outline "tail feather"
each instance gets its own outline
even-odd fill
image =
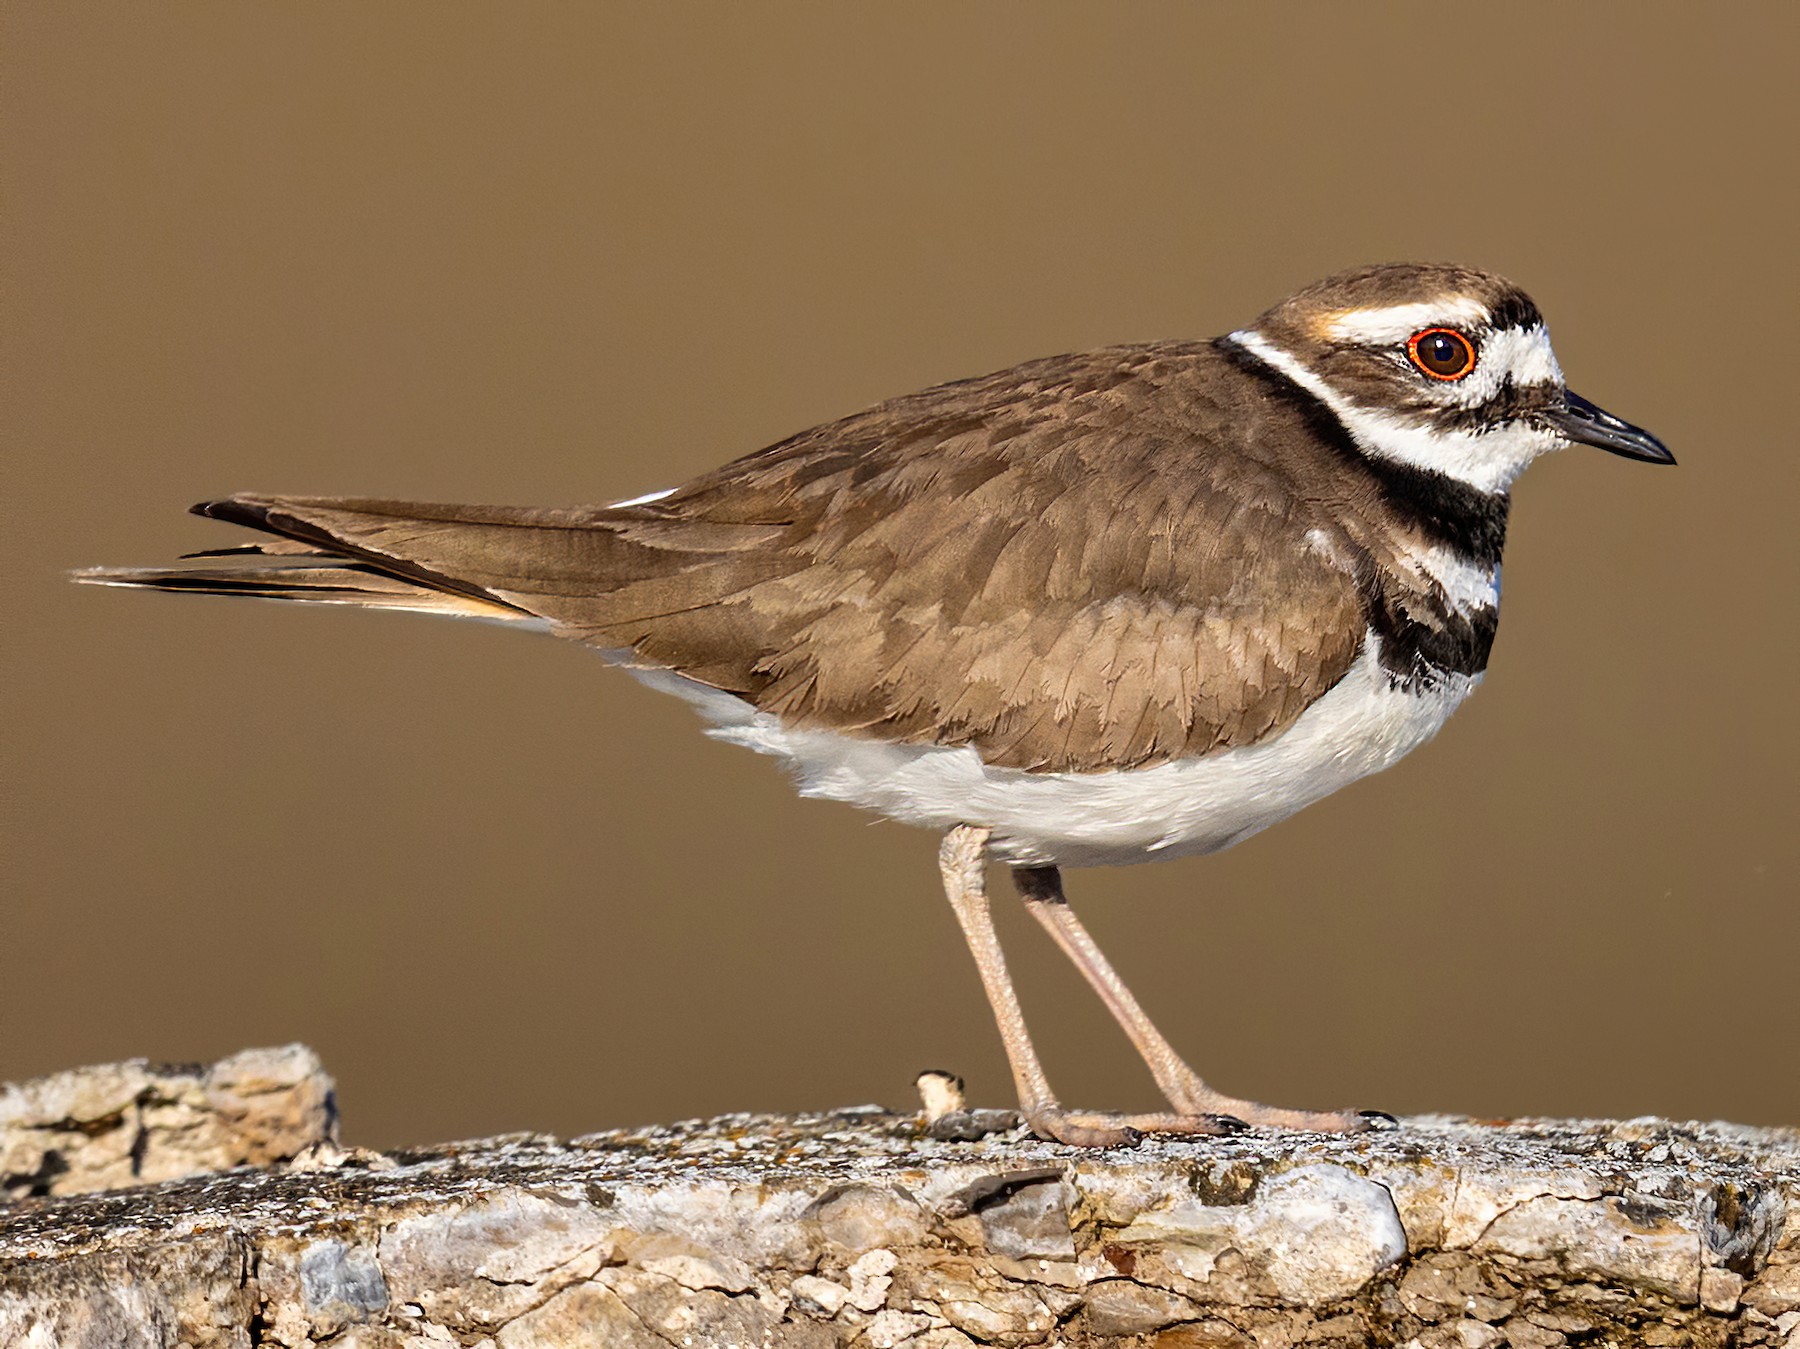
[[[275,556],[334,557],[338,555],[324,552],[315,547],[288,539],[268,539],[261,541],[201,550],[181,555],[182,560],[249,555]]]
[[[533,616],[503,603],[438,588],[398,576],[357,559],[320,551],[288,539],[188,553],[180,561],[196,565],[161,567],[97,567],[75,571],[71,577],[78,583],[390,609],[512,622],[533,622]]]
[[[636,646],[652,621],[721,604],[758,580],[785,575],[801,565],[791,554],[766,548],[787,529],[780,520],[680,520],[653,507],[530,508],[242,493],[199,503],[192,512],[273,535],[243,546],[210,549],[165,568],[99,568],[75,576],[89,583],[453,613],[545,627],[610,649]]]
[[[248,545],[273,553],[296,545],[369,567],[380,575],[431,591],[449,594],[487,606],[508,609],[522,618],[530,616],[469,580],[432,569],[411,558],[378,546],[395,529],[404,534],[431,520],[428,504],[325,498],[280,497],[243,493],[201,502],[190,508],[193,514],[241,525],[278,536],[278,542]]]

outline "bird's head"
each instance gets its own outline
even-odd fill
[[[1531,460],[1550,450],[1583,443],[1646,462],[1672,464],[1675,459],[1657,438],[1568,391],[1539,309],[1525,293],[1498,276],[1451,265],[1389,264],[1342,273],[1300,290],[1227,340],[1282,374],[1330,408],[1363,453],[1441,473],[1487,491],[1504,491]]]

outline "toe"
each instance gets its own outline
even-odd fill
[[[1058,1110],[1037,1112],[1028,1117],[1028,1124],[1032,1132],[1040,1138],[1070,1146],[1103,1148],[1135,1145],[1141,1138],[1141,1132],[1119,1120],[1101,1116],[1078,1115]]]

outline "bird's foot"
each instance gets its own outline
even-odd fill
[[[1327,1133],[1360,1133],[1396,1127],[1399,1121],[1385,1112],[1349,1110],[1329,1111],[1309,1111],[1267,1106],[1227,1096],[1207,1089],[1187,1094],[1177,1104],[1186,1112],[1224,1115],[1236,1118],[1251,1127]]]
[[[1032,1132],[1043,1139],[1081,1147],[1113,1147],[1134,1145],[1146,1134],[1198,1137],[1205,1136],[1224,1136],[1241,1132],[1248,1127],[1244,1121],[1228,1114],[1208,1113],[1181,1114],[1171,1113],[1126,1114],[1070,1111],[1057,1106],[1040,1108],[1026,1114],[1025,1119]]]

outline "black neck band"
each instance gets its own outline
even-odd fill
[[[1376,480],[1386,504],[1428,536],[1477,566],[1498,566],[1504,543],[1510,500],[1507,493],[1483,490],[1436,471],[1396,462],[1364,448],[1324,402],[1249,350],[1225,336],[1215,344],[1239,369],[1262,382],[1272,397],[1294,410],[1321,441]]]

